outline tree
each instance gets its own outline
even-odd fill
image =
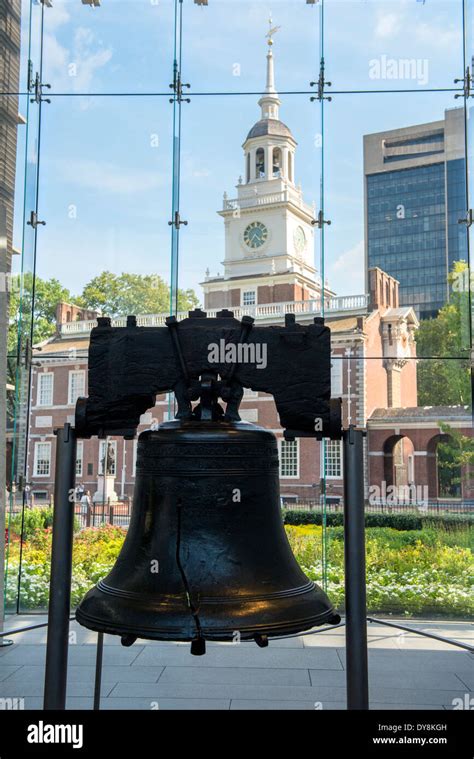
[[[438,464],[440,475],[440,485],[444,486],[446,492],[459,490],[463,477],[469,478],[471,470],[474,465],[474,438],[463,434],[460,430],[453,428],[448,423],[440,423],[440,429],[446,437],[437,445]]]
[[[12,278],[12,285],[10,295],[10,313],[8,343],[8,354],[16,354],[18,337],[18,330],[21,319],[21,331],[23,336],[29,338],[32,325],[32,341],[33,345],[43,341],[52,336],[55,331],[56,306],[62,301],[70,302],[72,298],[70,291],[66,288],[55,278],[44,280],[37,276],[33,281],[33,274],[29,272],[23,276],[22,288],[20,274]],[[34,309],[32,315],[33,282],[34,280]]]
[[[81,297],[75,300],[86,308],[99,309],[105,315],[113,317],[162,313],[169,313],[170,303],[170,294],[169,287],[161,277],[154,275],[143,275],[128,273],[117,275],[106,270],[85,285]],[[178,291],[178,310],[194,309],[200,302],[192,289]]]
[[[418,401],[420,405],[468,405],[471,401],[469,358],[469,299],[468,270],[466,262],[458,261],[453,264],[453,269],[449,276],[452,295],[449,302],[441,308],[436,318],[421,321],[417,336],[417,356],[422,359],[418,364]]]

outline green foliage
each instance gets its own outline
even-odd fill
[[[170,291],[169,286],[161,277],[154,275],[143,275],[128,273],[117,275],[111,272],[105,271],[87,283],[80,298],[75,300],[88,308],[101,310],[104,315],[115,317],[130,315],[150,314],[170,311]],[[178,310],[194,309],[198,304],[198,299],[193,290],[178,290]]]
[[[420,359],[424,357],[431,359],[418,362],[417,374],[418,378],[418,405],[469,405],[471,400],[469,361],[469,324],[470,316],[468,290],[458,285],[467,270],[467,263],[463,261],[454,262],[449,279],[451,287],[450,302],[441,308],[436,318],[432,319],[422,320],[416,335],[417,355]]]
[[[439,443],[437,449],[438,455],[443,459],[443,468],[451,471],[451,476],[454,482],[460,482],[459,469],[462,467],[469,467],[474,465],[474,438],[463,434],[460,430],[450,427],[450,425],[445,423],[440,423],[440,429],[444,434],[449,436],[449,438]]]
[[[8,337],[8,352],[13,355],[16,351],[18,335],[19,321],[21,316],[21,331],[23,335],[30,335],[31,323],[33,316],[33,344],[37,344],[51,337],[55,331],[55,317],[57,304],[62,301],[70,302],[72,298],[70,291],[62,286],[60,282],[54,278],[44,280],[37,276],[33,281],[33,274],[29,272],[23,275],[22,287],[20,275],[14,277],[9,300],[10,306],[10,315]],[[34,294],[34,312],[30,313]]]
[[[365,527],[390,527],[396,530],[420,530],[424,527],[437,527],[445,530],[456,529],[463,527],[472,527],[474,523],[474,514],[441,514],[437,515],[408,513],[404,514],[378,513],[365,513]],[[283,517],[284,523],[290,525],[322,525],[322,513],[318,511],[299,511],[283,510]],[[326,523],[329,528],[343,525],[343,512],[326,514]]]
[[[415,531],[402,532],[388,528],[368,528],[366,534],[367,599],[369,612],[390,613],[404,615],[448,615],[452,617],[469,617],[474,610],[474,563],[472,551],[463,544],[468,531],[460,530],[457,534],[431,528]],[[287,527],[288,536],[295,556],[307,575],[319,583],[322,579],[322,527],[305,525]],[[327,553],[329,561],[326,570],[329,597],[340,610],[344,605],[344,548],[342,527],[327,529]]]
[[[12,517],[9,523],[9,532],[12,537],[20,537],[23,533],[23,540],[35,540],[38,531],[42,537],[44,531],[52,527],[53,521],[53,507],[37,507],[39,508],[25,509],[23,517],[21,512]],[[79,522],[75,518],[75,530],[79,530]]]
[[[457,522],[457,528],[444,529],[432,524],[419,529],[402,531],[388,527],[368,527],[366,532],[368,605],[371,612],[423,615],[432,614],[465,617],[472,613],[474,598],[473,588],[474,564],[472,554],[472,530],[466,530],[465,523]],[[118,557],[126,533],[122,528],[110,525],[82,530],[75,535],[73,557],[72,607],[76,606],[90,588],[109,572]],[[38,609],[47,607],[52,534],[50,529],[32,529],[31,537],[23,546],[21,589],[21,606],[25,609]],[[295,556],[307,575],[319,583],[322,576],[322,526],[308,525],[287,525],[286,530]],[[336,606],[342,609],[344,604],[344,543],[342,526],[327,528],[328,559],[327,574],[329,595]],[[7,581],[7,604],[14,604],[16,596],[20,546],[18,540],[13,540],[10,546],[10,557]]]
[[[159,276],[127,273],[117,275],[106,271],[94,278],[85,286],[81,295],[75,296],[55,278],[44,280],[37,276],[34,282],[32,273],[25,273],[20,291],[21,279],[19,275],[13,278],[10,296],[10,316],[8,338],[8,351],[10,355],[16,355],[19,321],[21,315],[21,331],[24,336],[29,336],[33,315],[33,345],[37,344],[54,335],[56,309],[59,302],[66,301],[90,309],[99,309],[106,315],[113,317],[125,316],[131,314],[150,314],[169,311],[170,300],[169,287]],[[178,309],[183,310],[195,308],[199,302],[193,290],[178,290]],[[31,310],[34,295],[34,311],[32,316]]]

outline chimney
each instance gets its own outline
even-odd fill
[[[369,268],[369,311],[379,310],[384,311],[390,308],[397,308],[399,305],[399,281],[385,272],[378,267]]]

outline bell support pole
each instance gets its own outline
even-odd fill
[[[74,500],[70,494],[74,492],[76,459],[76,433],[69,423],[56,431],[56,459],[50,588],[49,600],[44,697],[44,710],[64,710],[66,702],[68,647],[72,567],[73,534],[74,526]]]
[[[350,426],[343,434],[344,484],[344,547],[346,626],[346,657],[347,709],[352,710],[368,710],[369,706],[367,632],[366,587],[365,544],[364,481],[363,444],[364,431]]]

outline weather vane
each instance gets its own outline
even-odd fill
[[[272,47],[273,43],[273,35],[278,32],[281,28],[281,26],[273,26],[273,22],[272,17],[270,14],[269,21],[269,30],[267,34],[266,33],[266,38],[268,38],[268,46]]]

